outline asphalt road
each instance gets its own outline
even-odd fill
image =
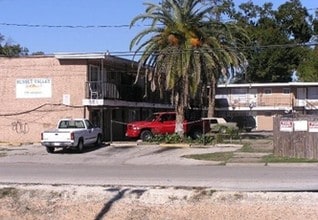
[[[0,183],[54,184],[117,185],[142,186],[209,187],[218,190],[263,191],[318,191],[318,168],[316,164],[295,165],[249,164],[245,165],[231,164],[224,166],[217,166],[210,162],[195,161],[179,157],[185,154],[222,151],[232,151],[236,146],[217,147],[202,149],[178,148],[164,149],[158,146],[123,146],[117,147],[109,146],[96,149],[92,148],[81,154],[70,152],[60,152],[48,155],[43,147],[36,145],[18,147],[0,147],[0,179]]]

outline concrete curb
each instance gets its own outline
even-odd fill
[[[191,144],[159,144],[160,147],[169,147],[182,148],[187,147],[187,148],[191,147]]]

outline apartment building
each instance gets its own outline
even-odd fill
[[[219,85],[217,89],[216,102],[216,114],[223,117],[230,119],[240,118],[242,120],[246,120],[243,123],[249,120],[254,120],[255,124],[255,130],[273,130],[273,117],[276,115],[280,115],[296,113],[305,114],[318,114],[318,83],[314,82],[290,82],[288,83],[262,83],[240,84],[235,84]]]
[[[60,53],[48,56],[8,57],[0,57],[0,142],[24,143],[29,142],[39,142],[41,132],[55,127],[58,120],[62,118],[88,118],[95,124],[103,128],[104,140],[110,140],[111,136],[115,139],[123,139],[125,131],[125,122],[139,119],[153,111],[158,111],[171,108],[168,97],[160,98],[158,93],[152,93],[145,85],[143,76],[134,84],[138,65],[132,61],[104,53]]]
[[[137,68],[137,63],[123,58],[112,56],[106,53],[59,53],[50,56],[6,57],[0,57],[0,142],[24,143],[29,142],[39,142],[41,132],[55,127],[58,120],[62,118],[88,118],[103,129],[104,140],[123,140],[125,136],[125,123],[136,120],[143,119],[152,112],[174,109],[170,104],[169,93],[161,98],[157,92],[151,92],[146,80],[141,73],[139,80],[135,83]],[[239,118],[245,122],[252,121],[254,130],[273,130],[273,117],[277,114],[289,114],[293,112],[299,112],[303,114],[317,114],[318,100],[318,83],[294,83],[236,84],[219,85],[217,89],[215,114],[230,119]]]

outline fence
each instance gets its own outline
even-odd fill
[[[273,135],[274,155],[278,156],[298,158],[313,159],[318,159],[318,116],[308,115],[297,115],[293,114],[288,116],[276,116],[274,119]]]

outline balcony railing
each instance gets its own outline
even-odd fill
[[[157,93],[153,93],[148,97],[144,97],[144,89],[137,85],[117,85],[113,83],[94,81],[89,81],[87,82],[86,83],[86,89],[85,98],[88,99],[104,99],[121,100],[125,101],[144,102],[162,103],[163,101],[159,98],[159,94]]]
[[[244,108],[265,107],[271,107],[275,108],[282,107],[292,107],[293,103],[291,99],[283,97],[274,97],[276,98],[271,97],[273,98],[268,98],[248,99],[230,99],[224,98],[220,99],[216,99],[216,107],[222,108],[227,107],[232,107],[233,109],[240,108]]]

